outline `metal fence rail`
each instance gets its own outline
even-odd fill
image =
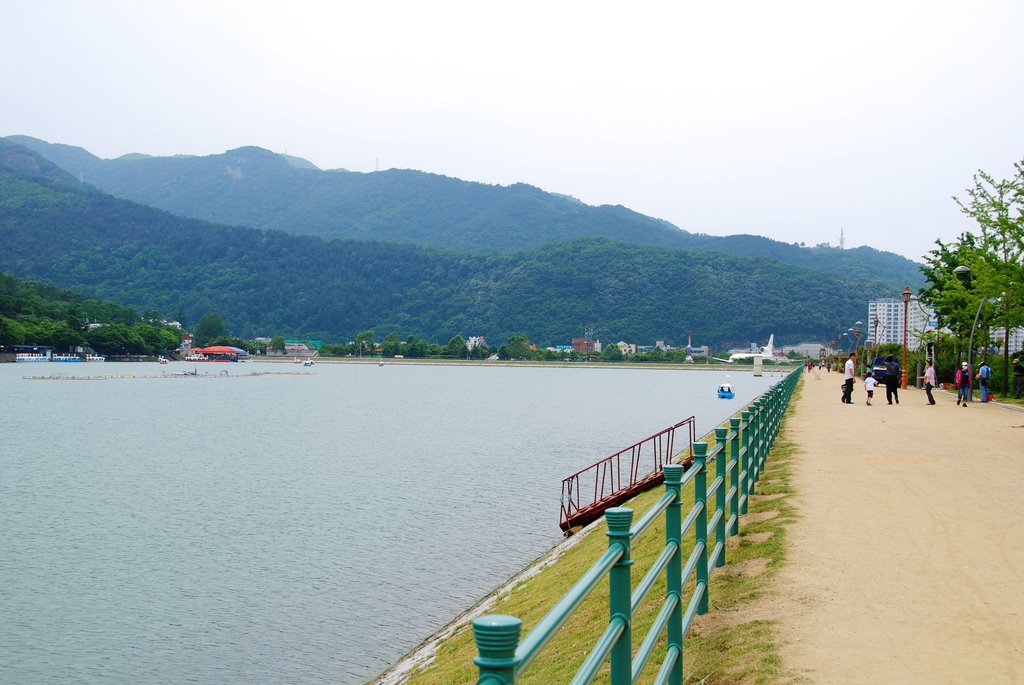
[[[599,518],[605,510],[629,499],[638,493],[662,482],[664,465],[677,461],[689,461],[695,437],[695,418],[692,416],[617,452],[563,479],[561,497],[560,526],[567,534],[574,528],[583,526]],[[684,428],[686,443],[677,450],[677,432]]]
[[[684,472],[684,465],[662,462],[660,474],[665,484],[665,494],[633,524],[633,510],[615,506],[606,510],[608,548],[520,643],[521,620],[507,615],[487,615],[472,621],[478,652],[479,683],[512,685],[589,594],[607,575],[609,584],[609,622],[571,681],[575,684],[590,683],[608,658],[612,685],[632,685],[641,676],[660,637],[667,634],[667,652],[653,682],[682,685],[684,639],[695,616],[708,612],[709,569],[726,564],[726,537],[739,533],[739,518],[747,509],[747,499],[755,490],[801,370],[796,370],[729,421],[729,426],[715,429],[716,444],[710,451],[706,442],[692,442],[692,467]],[[665,520],[665,544],[661,553],[631,594],[631,543],[662,515]],[[666,591],[656,620],[633,653],[632,617],[663,573],[666,580]],[[682,519],[682,487],[693,482],[693,503]],[[696,541],[684,564],[682,539],[692,529]],[[688,600],[683,597],[683,589],[691,578],[694,582]]]

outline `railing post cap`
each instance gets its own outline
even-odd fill
[[[681,464],[667,464],[663,467],[665,483],[667,485],[680,485],[683,474],[684,468]]]
[[[720,426],[715,428],[716,438],[720,440],[725,437],[728,431],[728,427]]]
[[[730,427],[734,429],[738,428],[741,422],[741,418],[737,417],[732,417],[729,419],[730,423]]]
[[[693,447],[694,457],[702,459],[706,458],[707,448],[708,447],[706,442],[694,442]]]
[[[606,510],[605,517],[610,533],[615,533],[628,531],[631,524],[634,513],[632,509],[623,507],[614,507]]]
[[[472,621],[472,628],[479,654],[477,662],[481,666],[481,661],[491,666],[514,665],[514,655],[517,647],[522,626],[521,619],[509,615],[494,614],[478,617]],[[504,662],[511,659],[513,663],[505,664],[496,662]]]

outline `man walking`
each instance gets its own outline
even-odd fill
[[[1024,366],[1019,358],[1013,360],[1013,369],[1014,391],[1016,399],[1021,399],[1024,392]]]
[[[848,404],[852,404],[852,395],[853,385],[855,381],[855,368],[856,352],[851,352],[845,365],[844,374],[844,381],[842,398],[842,402]]]
[[[893,398],[897,405],[899,403],[898,391],[901,379],[901,367],[893,355],[888,355],[885,360],[886,374],[885,378],[886,390],[886,396],[888,404],[893,404]]]
[[[977,379],[979,380],[979,384],[981,396],[981,402],[986,403],[988,402],[989,394],[989,381],[991,374],[991,370],[986,361],[983,360],[978,370]]]

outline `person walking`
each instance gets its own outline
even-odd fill
[[[1022,364],[1021,359],[1018,358],[1013,360],[1013,371],[1014,391],[1016,399],[1021,399],[1024,392],[1024,364]]]
[[[981,396],[981,402],[987,403],[989,398],[989,382],[991,374],[991,370],[986,361],[983,360],[978,370],[977,377],[979,384]]]
[[[893,355],[888,355],[885,360],[886,374],[885,378],[886,392],[886,397],[888,404],[892,405],[894,398],[897,405],[899,402],[898,391],[900,382],[901,370],[901,366],[895,359]]]
[[[851,352],[844,368],[844,379],[843,392],[841,402],[848,404],[852,404],[852,392],[855,379],[855,367],[856,353]]]
[[[925,385],[926,395],[930,406],[936,404],[932,394],[932,389],[937,385],[936,381],[935,370],[931,359],[926,359],[926,369],[923,377]]]
[[[967,362],[962,362],[961,368],[957,371],[955,380],[958,390],[958,395],[957,404],[966,408],[971,394],[971,376]]]

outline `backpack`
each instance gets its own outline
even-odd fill
[[[982,380],[989,380],[991,373],[991,369],[987,364],[983,364],[979,370],[979,375]]]

